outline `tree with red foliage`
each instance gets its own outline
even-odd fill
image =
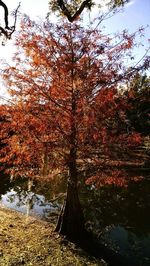
[[[147,60],[143,64],[129,69],[123,64],[124,57],[127,56],[134,45],[135,34],[130,35],[125,31],[119,36],[112,37],[104,35],[99,29],[85,29],[77,23],[72,24],[61,21],[61,25],[55,25],[45,22],[41,25],[35,23],[26,16],[22,21],[20,32],[16,40],[17,52],[14,56],[13,61],[16,65],[10,66],[4,70],[3,75],[10,93],[13,104],[9,106],[9,115],[11,119],[9,126],[4,125],[3,130],[7,132],[11,129],[15,133],[5,140],[6,145],[1,154],[1,162],[9,164],[9,172],[16,176],[35,178],[45,178],[50,179],[57,175],[64,173],[67,178],[67,196],[61,211],[56,228],[56,231],[73,241],[81,241],[86,232],[84,222],[83,212],[78,195],[78,175],[80,171],[84,171],[89,166],[100,168],[105,159],[100,158],[101,154],[108,154],[108,144],[113,142],[113,138],[107,132],[107,123],[113,115],[117,107],[117,85],[122,81],[129,80],[132,76],[134,72],[148,67]],[[123,184],[124,177],[117,173],[115,178],[95,176],[100,184],[107,178],[109,183]],[[91,170],[90,178],[94,178]]]

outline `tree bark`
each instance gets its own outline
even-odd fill
[[[62,208],[55,231],[58,232],[69,240],[77,243],[81,243],[82,239],[83,239],[85,234],[84,219],[83,211],[81,205],[78,194],[77,178],[76,161],[76,153],[74,149],[71,149],[70,153],[69,172],[69,176],[67,190],[67,194],[66,199]]]

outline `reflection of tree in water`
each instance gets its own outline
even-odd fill
[[[49,180],[49,182],[41,180],[41,183],[40,181],[35,183],[35,187],[36,191],[37,194],[41,194],[44,195],[46,200],[54,202],[56,198],[60,203],[62,203],[62,199],[64,195],[65,197],[66,187],[66,176],[61,175],[63,176],[58,176],[58,179],[57,177],[53,179]]]
[[[86,222],[86,227],[91,230],[97,235],[100,242],[106,245],[112,250],[118,251],[118,253],[123,255],[130,263],[125,265],[147,266],[150,265],[150,215],[149,211],[150,207],[150,197],[149,188],[150,182],[148,174],[145,174],[145,179],[137,182],[131,182],[127,188],[123,188],[112,185],[108,185],[100,188],[95,189],[95,187],[89,186],[85,187],[85,189],[83,185],[80,191],[80,195],[82,202],[82,206],[84,206],[84,211],[87,223]]]
[[[85,210],[85,214],[87,218],[87,226],[99,234],[103,228],[111,224],[116,226],[121,225],[128,230],[138,235],[147,235],[150,231],[150,212],[149,214],[150,205],[149,180],[148,175],[144,179],[138,182],[131,182],[127,188],[122,188],[111,185],[99,188],[100,189],[93,189],[89,186],[81,191],[81,196],[84,206]]]
[[[128,221],[127,225],[131,226],[133,232],[139,233],[139,235],[142,234],[146,234],[150,232],[150,211],[149,213],[150,207],[150,195],[149,191],[150,181],[147,176],[147,179],[144,180],[136,184],[131,184],[129,188],[128,193],[126,196],[125,200],[126,202],[129,197],[127,204],[128,211],[127,212]]]
[[[21,182],[19,185],[17,181],[14,188],[14,192],[9,195],[8,194],[8,199],[10,203],[14,203],[15,202],[17,207],[27,206],[26,207],[26,212],[28,216],[31,209],[32,210],[34,207],[35,203],[37,204],[41,204],[41,200],[33,191],[32,193],[32,188],[33,184],[31,184],[31,180],[27,180],[26,182]]]
[[[59,180],[55,179],[48,183],[43,181],[44,182],[39,182],[30,180],[20,179],[13,180],[10,182],[8,178],[8,180],[11,185],[12,190],[8,190],[8,186],[5,191],[5,193],[3,189],[3,195],[9,192],[7,196],[7,201],[11,204],[16,206],[16,209],[21,208],[23,207],[23,209],[19,209],[24,212],[24,208],[25,206],[26,214],[28,215],[33,213],[34,215],[39,214],[37,215],[42,215],[43,218],[49,219],[52,217],[57,216],[61,206],[63,200],[65,195],[64,191],[65,183],[63,177]]]
[[[43,207],[46,201],[47,202],[51,203],[51,209],[49,208],[43,208],[43,216],[44,218],[49,220],[50,221],[56,221],[56,218],[58,215],[66,195],[66,177],[62,175],[61,177],[59,176],[58,178],[52,179],[48,182],[36,182],[35,189],[36,187],[36,193],[43,195],[44,195],[45,199],[45,202],[43,202]]]

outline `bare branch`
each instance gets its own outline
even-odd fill
[[[0,0],[0,7],[1,5],[4,9],[4,15],[5,27],[4,29],[1,25],[0,28],[0,35],[3,35],[7,38],[5,39],[10,39],[11,37],[11,36],[15,30],[16,28],[17,17],[20,6],[20,2],[19,4],[15,11],[14,12],[14,16],[15,20],[14,21],[14,25],[11,27],[8,26],[8,6],[7,8],[6,4],[2,3],[4,2]]]
[[[8,9],[6,5],[3,1],[0,0],[0,7],[1,5],[4,9],[4,15],[5,25],[5,29],[10,29],[8,25]]]

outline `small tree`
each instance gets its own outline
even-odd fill
[[[11,126],[14,133],[7,141],[7,151],[3,150],[3,157],[1,162],[9,162],[10,166],[9,171],[14,174],[19,175],[43,178],[44,175],[48,178],[64,172],[67,177],[67,196],[59,217],[56,229],[59,233],[65,235],[71,240],[80,242],[85,234],[84,219],[83,212],[78,195],[78,173],[90,166],[96,167],[105,161],[100,158],[101,153],[107,154],[107,145],[111,140],[106,140],[106,133],[107,123],[104,122],[113,116],[113,111],[116,107],[115,97],[117,94],[117,84],[122,81],[130,78],[134,72],[148,66],[147,61],[141,66],[127,69],[123,63],[123,57],[130,56],[129,52],[134,45],[134,34],[130,35],[124,32],[119,36],[110,38],[97,29],[85,29],[77,23],[72,24],[61,21],[61,25],[55,25],[45,22],[41,25],[36,24],[27,17],[25,17],[21,25],[21,29],[16,42],[18,52],[14,56],[15,67],[9,67],[4,71],[3,76],[11,94],[14,107],[10,105]],[[111,183],[123,184],[124,177],[119,175],[114,178],[110,178]],[[99,183],[103,182],[107,177],[98,175]],[[89,177],[93,177],[92,171]]]

